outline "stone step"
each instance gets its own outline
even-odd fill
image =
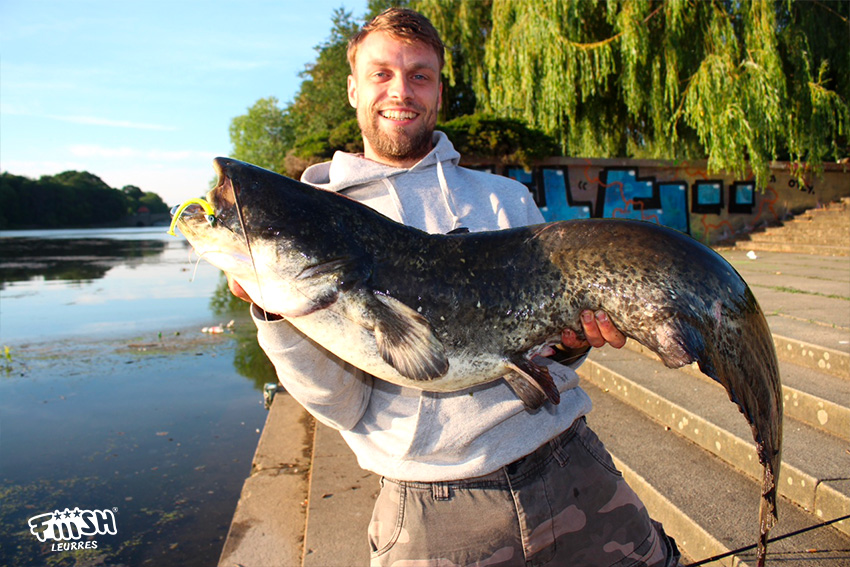
[[[818,246],[827,246],[841,248],[841,247],[850,248],[850,229],[829,229],[811,230],[804,230],[775,232],[769,231],[750,234],[750,242],[771,244],[806,245],[810,245],[814,243]]]
[[[829,328],[817,328],[808,333],[824,337],[824,341],[834,342],[839,348],[828,348],[797,339],[781,335],[776,332],[772,333],[778,358],[792,363],[846,380],[850,380],[850,354],[846,353],[850,345],[838,338],[847,335]],[[799,321],[776,318],[771,321],[771,328],[780,328],[793,332],[795,327],[802,325]]]
[[[764,312],[774,336],[778,354],[798,364],[814,364],[816,368],[841,376],[850,377],[850,264],[850,258],[818,256],[791,253],[759,252],[753,260],[743,250],[726,250],[721,253],[748,283]]]
[[[743,250],[796,253],[829,256],[850,256],[850,250],[845,246],[825,245],[823,246],[812,244],[763,242],[747,241],[737,241],[736,247]]]
[[[818,215],[805,218],[798,217],[792,220],[786,221],[782,225],[769,227],[765,229],[764,233],[803,232],[813,232],[817,233],[832,230],[850,231],[850,214],[844,213],[840,215],[836,214],[822,213]]]
[[[785,415],[835,436],[850,440],[850,380],[845,376],[838,376],[821,371],[815,364],[796,364],[783,358],[782,354],[788,352],[777,347],[780,364],[780,373],[785,403]],[[627,341],[627,349],[660,362],[659,358],[645,347],[634,341]],[[695,363],[679,370],[713,384],[712,379],[702,373]],[[807,352],[815,352],[816,347],[807,345]],[[803,362],[809,363],[811,359],[802,355]],[[781,343],[781,337],[774,336],[774,340]]]
[[[729,401],[723,388],[712,382],[693,376],[686,372],[666,368],[661,363],[626,349],[596,349],[580,368],[580,375],[597,387],[644,413],[653,420],[671,429],[753,479],[761,479],[762,468],[758,461],[749,426],[735,405]],[[784,428],[782,478],[779,487],[780,493],[806,510],[839,511],[850,514],[850,456],[847,439],[840,438],[786,416]],[[850,532],[850,522],[841,528]]]
[[[744,250],[759,251],[793,252],[809,254],[833,256],[850,256],[850,207],[846,198],[838,203],[830,203],[822,208],[808,210],[790,220],[783,222],[781,226],[771,227],[762,232],[752,232],[747,239],[736,242],[736,248]]]
[[[808,222],[812,223],[833,222],[841,224],[850,220],[850,209],[845,209],[837,208],[819,209],[814,209],[807,211],[801,215],[794,217],[793,222],[805,223]]]
[[[604,442],[627,481],[646,505],[652,517],[661,522],[690,561],[699,560],[755,543],[758,533],[759,484],[677,434],[671,429],[650,419],[647,415],[591,384],[583,384],[595,404],[587,422]],[[767,564],[794,567],[836,567],[847,565],[850,536],[831,527],[824,527],[798,536],[771,543],[768,548]],[[817,518],[780,495],[778,502],[779,521],[770,534],[772,538],[816,524]],[[755,565],[755,552],[751,551],[709,564],[733,566]],[[825,519],[830,519],[830,514],[825,512]]]

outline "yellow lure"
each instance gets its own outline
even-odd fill
[[[207,219],[211,225],[214,223],[215,219],[213,206],[206,200],[198,198],[194,198],[186,201],[179,206],[173,216],[171,224],[167,234],[172,236],[176,236],[175,231],[176,224],[184,211],[190,206],[194,204],[200,205],[206,214]]]

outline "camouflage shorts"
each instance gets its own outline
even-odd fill
[[[680,557],[675,543],[648,515],[646,509],[615,468],[609,453],[581,418],[570,429],[521,460],[486,476],[460,481],[429,483],[382,480],[382,488],[375,506],[369,532],[372,567],[537,566],[676,566]]]

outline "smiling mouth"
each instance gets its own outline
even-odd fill
[[[412,111],[396,110],[382,110],[378,113],[384,118],[395,121],[402,121],[411,120],[417,117],[418,113]]]

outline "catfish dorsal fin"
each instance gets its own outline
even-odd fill
[[[374,317],[374,331],[379,352],[383,360],[395,368],[401,375],[413,380],[430,380],[441,377],[448,371],[449,363],[444,347],[433,331],[432,327],[425,317],[395,298],[384,294],[372,293],[377,300],[373,305]]]

